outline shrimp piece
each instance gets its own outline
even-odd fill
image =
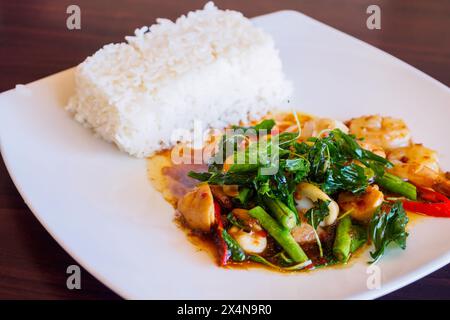
[[[423,187],[432,188],[447,195],[450,195],[450,182],[445,175],[440,170],[437,153],[434,150],[427,148],[421,144],[413,144],[413,145],[392,150],[388,155],[388,160],[394,164],[394,168],[388,169],[391,173],[400,177],[406,179],[415,184]]]
[[[288,113],[278,113],[273,116],[273,117],[276,122],[276,124],[275,129],[276,129],[281,132],[297,132],[298,130],[296,118],[294,114],[295,113],[290,112]],[[312,119],[313,119],[313,117],[306,114],[304,114],[297,112],[297,116],[299,121],[303,129],[303,124]]]
[[[248,210],[235,208],[232,212],[232,214],[245,224],[248,228],[248,230],[244,230],[236,226],[232,226],[228,231],[228,232],[238,243],[245,252],[250,253],[261,253],[266,249],[267,245],[267,235],[266,233],[259,224],[257,220],[253,218],[248,214]]]
[[[318,118],[310,116],[305,114],[297,113],[298,119],[301,125],[302,133],[301,137],[306,138],[315,137],[332,130],[338,128],[342,130],[343,132],[348,133],[348,128],[343,122],[332,119],[326,118]],[[281,132],[297,132],[298,128],[295,116],[293,113],[284,113],[278,115],[274,117],[277,123],[276,128]]]
[[[345,211],[350,211],[350,216],[356,220],[363,222],[368,222],[372,218],[373,214],[378,207],[383,203],[384,198],[383,194],[379,189],[377,185],[368,186],[364,194],[359,195],[355,195],[348,192],[344,192],[339,195],[338,199],[338,203],[341,208]]]
[[[390,161],[395,165],[400,167],[415,164],[421,165],[426,167],[436,172],[440,172],[437,154],[435,151],[426,147],[421,144],[413,144],[406,147],[398,148],[389,152],[388,159]]]
[[[334,129],[339,129],[345,133],[349,133],[349,128],[342,122],[337,120],[326,118],[313,118],[304,123],[301,137],[304,138],[317,137],[322,136],[330,131]]]
[[[384,150],[381,146],[366,142],[358,140],[357,142],[360,146],[362,148],[372,152],[377,155],[383,158],[386,158],[386,154]]]
[[[395,148],[407,146],[409,144],[411,137],[410,132],[403,120],[390,117],[382,117],[379,115],[373,115],[350,119],[348,123],[350,133],[355,135],[358,138],[364,138],[364,141],[381,147],[386,150],[390,150]]]

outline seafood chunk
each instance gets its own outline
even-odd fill
[[[328,216],[319,224],[322,226],[326,226],[330,225],[334,223],[339,213],[339,207],[337,203],[333,200],[325,193],[320,189],[312,184],[303,182],[296,186],[295,198],[301,202],[303,198],[307,198],[313,202],[320,200],[326,201],[330,201],[328,206],[329,212]]]
[[[383,203],[384,198],[383,194],[379,189],[377,185],[373,185],[368,187],[364,193],[360,195],[356,195],[349,192],[344,192],[339,195],[338,199],[338,203],[341,208],[345,211],[351,210],[350,215],[353,218],[362,222],[368,222],[372,218],[373,214],[378,207]]]
[[[239,220],[243,224],[244,228],[233,226],[227,232],[236,240],[243,250],[247,253],[262,253],[266,249],[267,243],[267,235],[266,233],[259,224],[257,220],[253,218],[248,214],[248,210],[235,208],[232,212],[233,216]]]
[[[439,192],[443,193],[448,196],[450,195],[450,182],[445,175],[440,170],[437,153],[434,150],[427,148],[421,144],[413,144],[413,145],[392,150],[388,155],[387,159],[394,164],[394,168],[388,169],[391,173],[400,177],[406,179],[415,184],[424,187],[432,188]]]
[[[383,158],[386,158],[386,154],[384,150],[381,146],[366,142],[362,141],[357,141],[361,148],[370,151],[379,156]]]
[[[348,122],[349,132],[359,138],[364,138],[364,142],[365,142],[380,146],[386,150],[407,146],[409,143],[411,138],[410,131],[403,120],[390,117],[382,117],[379,115],[372,115],[352,119]]]
[[[302,223],[291,230],[291,234],[295,240],[295,241],[301,245],[316,243],[317,241],[313,227],[305,221],[302,222]],[[319,226],[317,229],[317,233],[320,239],[324,238],[325,234],[326,234],[322,227]]]
[[[183,216],[186,222],[190,228],[201,231],[208,232],[215,221],[214,204],[213,196],[210,188],[208,184],[202,184],[197,187],[183,196],[178,203],[178,210]]]
[[[337,120],[326,118],[314,118],[309,120],[305,123],[303,127],[301,136],[304,138],[315,137],[323,136],[330,131],[334,129],[339,129],[345,133],[348,133],[349,131],[348,127],[342,122]]]

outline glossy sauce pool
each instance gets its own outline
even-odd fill
[[[189,171],[207,171],[207,164],[174,164],[171,159],[171,150],[164,150],[147,159],[147,176],[157,190],[162,193],[164,198],[175,207],[176,207],[177,202],[182,196],[193,188],[199,182],[196,180],[191,178],[187,175]]]

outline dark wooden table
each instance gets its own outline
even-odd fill
[[[121,41],[137,27],[152,24],[157,17],[175,18],[189,10],[201,7],[205,0],[135,0],[125,1],[91,0],[66,0],[14,1],[0,0],[0,92],[12,88],[17,84],[29,82],[76,65],[106,43]],[[312,0],[308,1],[294,0],[245,0],[221,1],[215,1],[220,7],[240,10],[247,16],[251,17],[282,9],[295,9],[382,49],[422,70],[446,85],[450,85],[450,0],[391,0],[387,1],[365,0]],[[66,268],[75,262],[51,237],[35,218],[18,193],[7,172],[4,163],[0,159],[0,298],[17,299],[118,299],[119,297],[86,272],[82,270],[82,290],[67,290],[66,285]],[[450,264],[432,274],[383,298],[390,299],[450,298]],[[66,26],[66,9],[72,3],[81,7],[81,30],[69,31]],[[367,30],[366,25],[366,8],[371,4],[378,4],[381,9],[381,30]]]

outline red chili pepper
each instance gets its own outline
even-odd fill
[[[450,217],[450,200],[444,195],[438,192],[423,188],[417,187],[420,197],[424,200],[431,201],[429,202],[420,202],[404,200],[403,203],[405,210],[407,210],[431,216],[438,217]]]
[[[214,201],[214,210],[215,218],[219,227],[223,229],[223,224],[221,216],[221,208],[219,204],[215,199]]]
[[[421,187],[416,187],[419,192],[420,197],[425,200],[432,202],[446,202],[450,201],[446,196],[440,193],[433,190],[428,189]]]
[[[230,251],[229,253],[228,247],[223,237],[223,223],[221,213],[221,208],[218,202],[214,200],[214,210],[216,222],[216,244],[218,245],[219,253],[219,262],[221,266],[225,266],[230,256]]]

